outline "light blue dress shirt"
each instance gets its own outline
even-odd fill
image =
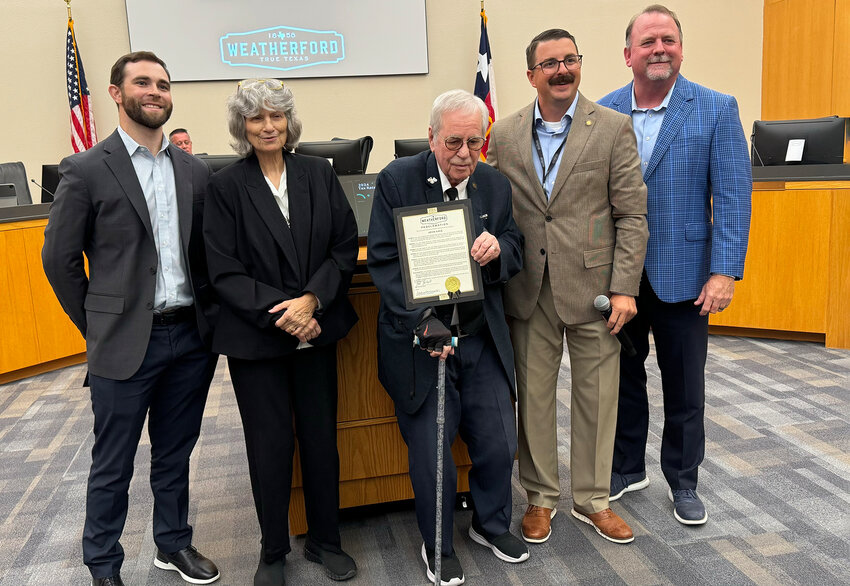
[[[181,245],[175,178],[171,158],[167,148],[169,143],[164,134],[160,150],[155,156],[145,147],[140,145],[119,126],[118,131],[126,147],[144,195],[150,217],[154,240],[158,257],[154,306],[155,311],[171,310],[183,306],[190,306],[193,302],[192,293]]]
[[[633,87],[631,96],[632,104],[632,114],[633,126],[636,137],[637,147],[641,161],[641,170],[645,175],[668,106],[675,84],[675,82],[666,95],[661,104],[652,109],[642,109],[637,107]]]
[[[543,121],[538,102],[535,100],[534,115],[534,123],[543,153],[544,161],[540,161],[533,137],[529,137],[532,143],[532,157],[539,181],[542,185],[548,199],[552,191],[558,172],[561,158],[566,147],[562,149],[551,171],[547,176],[545,185],[543,181],[544,169],[548,167],[555,152],[568,135],[577,105],[578,93],[560,121],[551,123]]]

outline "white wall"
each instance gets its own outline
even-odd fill
[[[369,170],[377,173],[392,157],[392,139],[425,137],[431,100],[444,90],[458,87],[473,90],[479,37],[479,0],[428,0],[427,11],[430,74],[414,76],[295,80],[291,84],[305,129],[301,140],[324,140],[336,136],[352,138],[368,134],[376,139]],[[40,180],[42,163],[56,163],[71,152],[64,64],[67,11],[62,0],[1,0],[0,45],[3,85],[0,97],[4,136],[0,146],[0,161],[23,160],[31,177]],[[587,2],[564,0],[486,0],[500,116],[506,115],[529,103],[535,95],[525,76],[524,50],[531,38],[546,28],[561,27],[575,35],[584,58],[581,91],[594,100],[629,81],[630,71],[623,62],[624,31],[629,18],[648,4],[650,0],[598,0]],[[760,0],[670,0],[666,6],[677,12],[684,30],[684,61],[682,73],[691,80],[738,97],[746,135],[760,112],[763,5]],[[117,110],[106,91],[111,64],[129,49],[125,5],[119,0],[72,0],[76,34],[93,100],[99,138],[105,138],[117,124]],[[182,126],[191,130],[195,151],[216,154],[231,153],[224,121],[224,100],[235,88],[234,82],[186,82],[173,84],[174,112],[166,130]],[[36,201],[41,191],[32,189]]]

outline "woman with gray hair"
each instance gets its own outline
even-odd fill
[[[212,176],[208,185],[204,212],[204,234],[211,282],[221,304],[213,335],[213,351],[226,355],[244,431],[253,495],[262,534],[261,553],[254,586],[284,585],[285,555],[290,551],[288,517],[295,432],[299,441],[308,531],[304,551],[306,559],[322,564],[329,578],[343,581],[356,575],[356,562],[342,550],[338,526],[339,462],[336,444],[337,404],[336,342],[345,336],[358,319],[347,297],[358,251],[355,217],[328,160],[291,153],[302,132],[291,91],[280,80],[242,80],[227,103],[228,123],[235,151],[244,158]]]

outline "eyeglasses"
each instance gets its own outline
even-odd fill
[[[284,88],[284,82],[276,79],[247,79],[238,82],[237,87],[237,92],[243,88],[243,86],[264,85],[269,89],[277,91]]]
[[[581,65],[583,56],[573,54],[565,56],[561,61],[553,58],[547,59],[533,66],[531,70],[539,67],[544,74],[551,74],[557,72],[561,63],[563,63],[566,69],[578,69]]]
[[[464,143],[465,143],[470,151],[477,151],[484,147],[485,137],[477,136],[471,137],[465,140],[463,138],[455,136],[444,137],[444,143],[447,149],[453,151],[457,151],[461,149]]]

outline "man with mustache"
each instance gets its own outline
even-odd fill
[[[747,146],[735,98],[690,82],[678,73],[683,59],[681,25],[675,14],[662,5],[652,5],[631,19],[626,29],[624,57],[633,74],[633,82],[607,95],[598,103],[632,116],[648,198],[649,244],[637,302],[639,314],[625,329],[637,349],[637,356],[621,355],[621,383],[610,500],[649,486],[645,458],[649,419],[645,362],[649,352],[648,334],[651,328],[661,375],[665,418],[661,451],[661,469],[670,488],[674,517],[685,525],[698,525],[707,522],[705,507],[696,493],[699,466],[705,451],[704,414],[705,392],[704,372],[707,354],[708,314],[724,310],[732,300],[735,281],[742,279],[748,238],[752,181]]]
[[[630,118],[593,104],[578,92],[582,59],[573,36],[563,29],[550,29],[536,36],[526,50],[528,82],[537,90],[537,99],[522,110],[492,125],[487,161],[507,176],[512,184],[514,217],[525,238],[523,270],[506,285],[505,304],[514,345],[518,395],[520,480],[527,493],[528,505],[522,524],[523,537],[532,544],[547,541],[560,497],[557,427],[557,387],[565,334],[569,352],[572,378],[570,467],[574,517],[593,526],[602,537],[616,543],[631,543],[634,535],[629,527],[608,505],[611,462],[616,422],[620,346],[614,335],[636,314],[635,302],[646,245],[646,188],[642,181]],[[612,313],[606,325],[592,303],[597,295],[610,295]]]
[[[120,571],[124,556],[120,539],[128,511],[128,491],[133,472],[135,454],[146,417],[151,447],[150,483],[154,497],[153,538],[157,548],[153,564],[160,569],[177,571],[186,582],[208,585],[220,577],[215,564],[192,547],[192,528],[188,523],[189,458],[199,435],[205,402],[217,359],[203,342],[209,331],[204,311],[212,311],[202,235],[203,199],[209,171],[202,162],[169,143],[162,130],[172,111],[170,77],[164,63],[152,52],[137,52],[122,56],[112,67],[109,94],[118,106],[119,127],[112,135],[88,150],[65,158],[60,165],[60,180],[45,233],[42,255],[45,273],[65,311],[86,339],[94,434],[83,537],[83,558],[92,575],[92,586],[123,586]]]

